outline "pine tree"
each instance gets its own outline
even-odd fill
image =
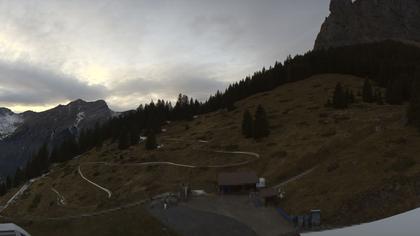
[[[392,82],[389,82],[386,92],[386,99],[387,103],[395,105],[401,105],[404,101],[404,86],[402,80],[398,79],[397,79]]]
[[[130,132],[130,143],[131,145],[135,145],[139,143],[140,139],[140,132],[136,129],[138,128],[132,128]]]
[[[54,147],[52,151],[51,152],[49,159],[50,159],[50,163],[56,163],[60,162],[59,155],[59,149],[58,147]]]
[[[43,144],[38,152],[37,158],[39,162],[39,169],[40,175],[44,174],[44,173],[48,172],[49,168],[49,158],[48,147],[46,143],[44,144]]]
[[[22,168],[17,168],[14,179],[13,183],[14,187],[17,187],[24,182],[24,174],[22,170],[20,169]]]
[[[410,103],[407,111],[407,115],[408,123],[416,127],[420,130],[420,92],[419,94],[420,88],[420,80],[416,79],[413,83]]]
[[[145,146],[147,150],[153,150],[157,148],[157,143],[155,134],[153,130],[150,130],[147,135],[147,140],[146,138]]]
[[[384,103],[382,93],[380,89],[377,89],[375,92],[375,100],[378,105],[383,105]]]
[[[347,99],[349,104],[355,103],[355,97],[353,91],[354,90],[348,90],[347,89],[348,93]]]
[[[257,139],[268,136],[270,132],[269,127],[269,125],[266,113],[264,109],[260,104],[257,108],[255,115],[254,124],[254,138]]]
[[[374,102],[374,97],[373,99],[374,94],[373,93],[373,89],[371,84],[369,80],[370,79],[366,79],[363,86],[362,96],[363,102],[370,103]]]
[[[344,91],[343,87],[342,87],[341,83],[338,83],[336,86],[334,91],[332,104],[335,109],[344,109],[348,107],[347,95]]]
[[[126,131],[122,131],[119,137],[118,142],[118,148],[122,150],[126,149],[130,146],[129,145],[128,135]]]
[[[248,111],[250,110],[245,110],[244,115],[243,113],[242,128],[242,133],[246,138],[250,138],[253,137],[253,124],[254,122],[250,112]]]
[[[11,189],[12,185],[12,181],[9,175],[8,177],[7,175],[6,180],[6,184],[5,185],[7,190]]]
[[[6,186],[4,182],[0,182],[0,196],[4,196],[7,192]]]

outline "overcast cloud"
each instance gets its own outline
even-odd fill
[[[79,98],[88,100],[105,99],[114,110],[130,109],[156,98],[175,99],[178,93],[184,93],[203,100],[219,89],[224,89],[228,83],[239,80],[264,66],[269,66],[277,60],[281,61],[289,54],[301,53],[311,49],[322,22],[328,14],[328,0],[212,0],[153,0],[148,1],[134,0],[72,0],[0,0],[0,106],[6,106],[16,111],[22,111],[27,109],[40,110]]]

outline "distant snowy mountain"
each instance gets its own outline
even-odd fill
[[[95,124],[103,122],[115,116],[115,112],[109,109],[105,101],[101,100],[93,102],[87,102],[79,99],[66,105],[60,105],[52,109],[40,113],[29,111],[20,114],[16,114],[6,108],[0,108],[0,175],[12,174],[18,166],[23,166],[32,155],[44,143],[48,143],[50,147],[58,145],[64,140],[69,137],[77,137],[83,129],[93,128]]]
[[[0,108],[0,140],[2,140],[7,137],[14,133],[17,128],[23,123],[23,119],[21,115],[13,113],[12,111],[6,108]]]

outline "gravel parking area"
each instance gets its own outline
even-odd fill
[[[211,212],[236,219],[239,222],[243,223],[248,226],[260,236],[271,236],[294,235],[298,235],[295,231],[294,227],[280,215],[274,207],[256,206],[255,202],[247,196],[235,196],[226,195],[222,196],[207,196],[195,198],[188,202],[183,204],[191,208],[203,211]]]
[[[160,204],[160,206],[148,207],[148,211],[165,225],[181,235],[186,236],[198,236],[196,235],[205,236],[257,236],[257,234],[248,226],[230,217],[222,215],[190,208],[184,205],[172,206],[165,210]]]

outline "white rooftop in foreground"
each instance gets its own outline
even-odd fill
[[[16,235],[21,236],[30,236],[30,234],[23,229],[16,225],[12,223],[7,223],[3,224],[0,224],[0,235],[3,235],[2,232],[8,232],[13,231]],[[11,235],[9,232],[7,235]]]
[[[414,210],[381,220],[369,223],[338,229],[318,232],[308,233],[302,234],[302,236],[362,236],[360,235],[367,236],[420,236],[420,208]]]

